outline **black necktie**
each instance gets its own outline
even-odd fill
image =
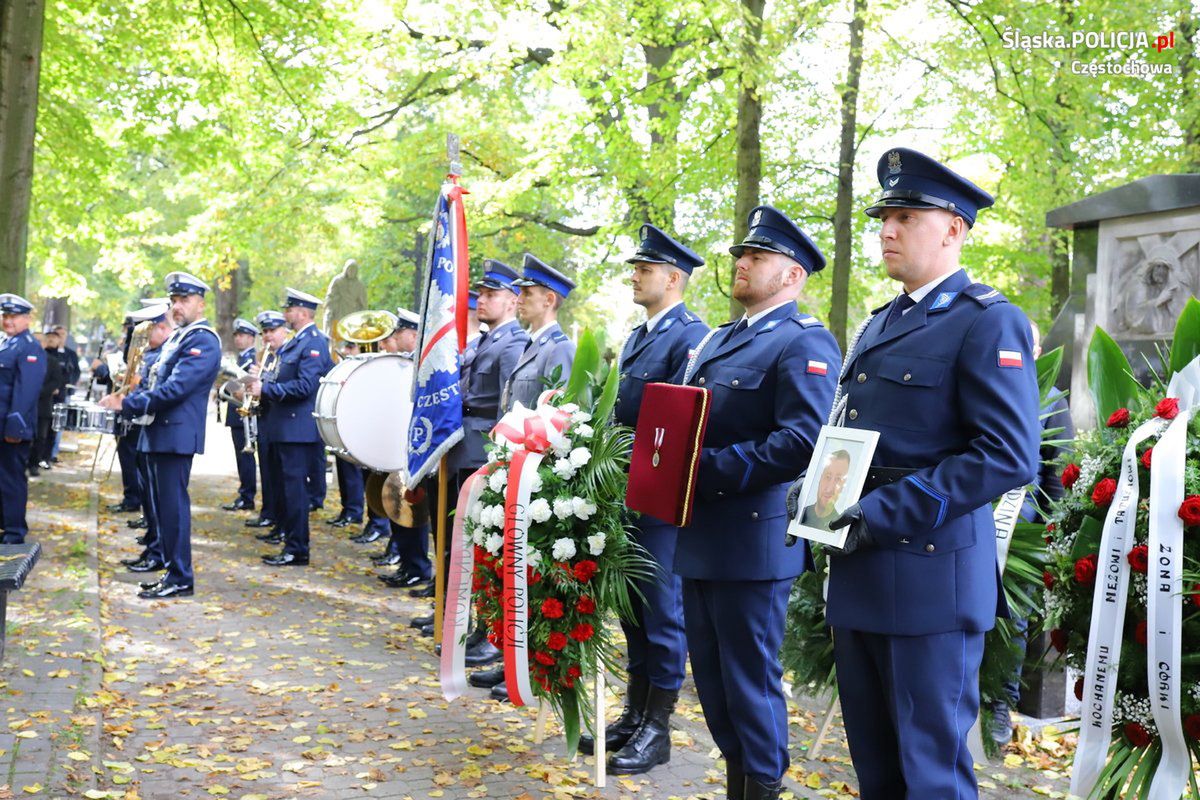
[[[906,293],[901,295],[894,301],[885,321],[884,328],[885,330],[902,317],[904,311],[915,306],[916,302]]]
[[[726,339],[726,343],[733,340],[736,336],[748,327],[748,321],[744,316],[732,327],[730,333]]]
[[[631,349],[636,350],[644,340],[647,334],[646,324],[642,324],[636,328],[633,334],[632,346]]]

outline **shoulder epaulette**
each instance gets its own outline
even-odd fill
[[[1008,302],[1008,300],[1000,291],[981,283],[974,283],[965,288],[962,292],[970,297],[984,307],[1003,302]]]
[[[551,341],[559,343],[569,340],[566,334],[560,330],[551,333]]]
[[[796,317],[792,317],[791,319],[803,328],[816,327],[823,327],[822,323],[815,317],[807,315]]]

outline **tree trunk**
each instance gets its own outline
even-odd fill
[[[835,244],[833,265],[829,327],[844,353],[847,341],[849,290],[852,253],[853,172],[857,153],[857,104],[863,58],[862,43],[867,0],[855,0],[853,17],[850,26],[849,57],[846,78],[846,86],[841,98],[841,124],[836,201],[834,223]]]
[[[0,193],[0,290],[24,294],[29,209],[32,189],[34,144],[44,17],[44,0],[0,0],[0,180],[5,188]]]
[[[676,145],[678,132],[677,125],[669,123],[668,108],[673,106],[678,109],[683,102],[683,94],[678,90],[667,92],[659,87],[650,94],[657,98],[657,92],[664,91],[666,95],[647,104],[647,114],[650,133],[650,143],[644,176],[645,183],[639,189],[632,220],[636,226],[646,220],[674,234],[676,192],[673,185],[667,182],[674,176],[677,165]],[[676,49],[674,45],[660,45],[643,43],[642,48],[647,67],[646,78],[647,85],[663,81],[667,66]]]
[[[746,27],[741,49],[744,69],[741,75],[738,100],[736,130],[736,173],[737,183],[734,214],[734,242],[742,241],[748,230],[748,217],[753,208],[760,204],[760,190],[762,174],[762,153],[760,135],[762,112],[761,99],[758,92],[758,68],[765,0],[742,0]],[[739,316],[742,312],[742,306],[730,296],[730,318]],[[731,287],[736,270],[731,261],[730,283]]]
[[[1197,89],[1195,41],[1198,25],[1189,5],[1182,13],[1179,23],[1177,51],[1179,55],[1180,84],[1182,88],[1180,108],[1183,114],[1179,117],[1184,136],[1184,157],[1180,172],[1193,172],[1200,171],[1200,95]]]

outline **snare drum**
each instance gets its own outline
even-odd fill
[[[399,354],[377,353],[344,358],[322,379],[316,396],[314,416],[323,441],[337,456],[365,467],[383,472],[393,472],[407,467],[408,430],[412,406],[413,363],[411,357]]]
[[[56,404],[53,409],[52,425],[56,431],[109,433],[117,435],[123,432],[118,413],[90,402],[76,402],[72,403]]]

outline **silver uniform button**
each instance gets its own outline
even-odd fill
[[[930,543],[925,546],[925,548],[926,552],[930,552],[931,553],[935,551],[935,545],[931,543]]]
[[[733,387],[737,387],[739,385],[739,381],[738,379],[734,379],[730,382]]]
[[[866,381],[867,377],[865,373],[858,373],[857,380],[860,384]]]
[[[704,385],[706,381],[705,377],[701,377],[698,381],[699,385]]]
[[[759,516],[758,512],[752,512],[750,516],[752,520],[756,520],[760,517]]]
[[[902,377],[905,382],[909,381],[913,378],[912,377],[911,373],[904,373],[906,374]]]
[[[848,415],[850,420],[856,420],[858,416],[858,413],[856,409],[851,409]]]

